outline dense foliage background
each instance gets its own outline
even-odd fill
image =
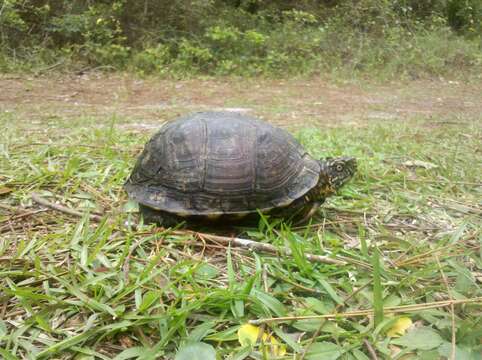
[[[453,70],[480,70],[481,64],[482,1],[478,0],[283,0],[142,0],[138,1],[46,0],[3,0],[0,4],[0,70],[33,69],[44,66],[83,67],[102,66],[109,69],[129,69],[144,73],[170,74],[237,74],[242,75],[329,72],[347,73],[377,71],[389,75],[406,75],[413,77],[444,74]]]

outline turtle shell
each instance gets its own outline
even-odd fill
[[[199,112],[167,123],[147,143],[125,187],[130,197],[141,204],[154,209],[185,216],[198,215],[244,214],[287,206],[307,193],[318,183],[320,172],[320,163],[309,156],[302,146],[287,132],[255,118],[231,112]]]

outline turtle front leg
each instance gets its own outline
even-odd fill
[[[310,203],[309,203],[305,206],[300,214],[296,214],[299,215],[296,217],[300,216],[298,220],[294,223],[295,226],[307,222],[316,212],[321,205],[323,203],[319,201],[315,201]]]
[[[275,209],[268,214],[278,218],[282,218],[286,221],[290,222],[294,225],[297,225],[306,222],[310,217],[314,215],[323,202],[321,199],[316,201],[304,202],[299,201],[296,203],[292,204],[288,207],[283,208]]]
[[[156,210],[146,206],[139,204],[139,209],[145,223],[154,223],[163,227],[173,227],[185,222],[186,219],[182,218],[182,217],[171,214],[164,211]]]

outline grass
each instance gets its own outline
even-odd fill
[[[249,320],[273,317],[323,315],[375,308],[375,317],[368,315],[265,323],[264,330],[286,347],[286,354],[277,357],[288,359],[373,359],[375,354],[381,359],[429,359],[450,358],[453,351],[456,359],[479,359],[481,349],[482,320],[480,302],[423,310],[423,304],[445,300],[465,300],[482,296],[481,203],[481,127],[475,118],[458,124],[411,119],[404,123],[384,119],[356,129],[347,125],[324,129],[304,128],[296,134],[313,156],[353,155],[359,159],[359,170],[354,180],[325,204],[310,224],[301,228],[262,220],[258,228],[240,228],[234,233],[291,250],[292,256],[275,256],[196,240],[191,234],[142,226],[135,230],[124,225],[134,214],[121,187],[147,137],[126,131],[122,126],[129,118],[111,118],[100,124],[94,117],[54,118],[34,123],[14,112],[0,114],[0,234],[0,355],[7,359],[159,359],[186,358],[186,349],[195,348],[199,359],[210,359],[212,348],[198,343],[210,344],[221,359],[273,359],[269,347],[242,347],[236,331]],[[105,216],[101,223],[48,210],[32,202],[32,192],[80,211]],[[339,266],[310,262],[303,255],[309,253],[349,258],[349,265]],[[414,326],[401,338],[386,335],[401,316],[410,318]],[[422,305],[403,314],[383,314],[383,307],[399,307],[412,304]],[[374,265],[374,272],[357,265],[357,261]]]

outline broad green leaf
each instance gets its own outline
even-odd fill
[[[343,353],[343,349],[339,346],[333,343],[329,342],[321,342],[317,343],[313,343],[309,348],[304,359],[309,360],[335,360],[339,358]]]
[[[133,347],[125,350],[118,354],[113,360],[125,360],[137,358],[143,354],[146,350],[144,347]]]
[[[240,318],[244,317],[244,301],[242,300],[233,300],[230,305],[231,311],[234,317],[239,319]]]
[[[250,277],[245,281],[245,285],[242,291],[242,294],[246,296],[249,295],[249,294],[253,288],[254,282],[257,280],[259,273],[254,274],[256,275]]]
[[[419,353],[418,354],[419,360],[440,360],[440,355],[437,350],[432,350],[428,351],[423,351]]]
[[[236,352],[230,357],[227,359],[234,360],[243,360],[248,358],[248,356],[252,354],[252,350],[251,347],[245,347]]]
[[[306,319],[304,320],[299,320],[294,322],[292,326],[298,330],[302,331],[313,332],[317,331],[322,323],[323,320],[317,319]]]
[[[49,323],[44,317],[40,315],[36,315],[34,318],[40,328],[48,332],[51,332],[52,330]]]
[[[324,279],[320,278],[319,281],[321,285],[327,292],[333,300],[334,301],[338,304],[343,304],[343,299],[339,296],[338,296],[336,292],[330,284]]]
[[[474,276],[471,271],[463,267],[459,264],[452,260],[450,263],[455,269],[458,273],[455,284],[455,290],[461,293],[466,296],[473,292],[475,288],[477,288],[476,280],[475,280]]]
[[[309,272],[310,268],[309,262],[307,260],[305,256],[305,252],[303,244],[303,239],[299,239],[299,237],[295,235],[297,234],[290,232],[288,228],[283,231],[283,237],[287,240],[289,247],[291,251],[291,256],[296,264],[302,271],[304,273]]]
[[[175,360],[216,360],[216,352],[214,348],[210,345],[205,343],[199,342],[194,343],[189,343],[184,346],[176,353]]]
[[[274,297],[266,293],[257,290],[253,290],[252,295],[264,305],[269,309],[273,311],[277,316],[285,316],[287,313],[285,306],[277,299]]]
[[[353,357],[357,359],[358,360],[370,360],[370,358],[361,351],[357,349],[353,349],[352,352]]]
[[[219,274],[219,270],[218,268],[207,263],[203,263],[197,267],[195,273],[197,277],[204,279],[211,279],[216,278]]]
[[[330,302],[332,301],[322,301],[316,298],[312,297],[308,297],[303,300],[306,302],[308,308],[319,314],[329,314],[333,312],[334,308],[333,303]]]
[[[476,350],[472,351],[464,349],[458,346],[456,346],[455,351],[455,359],[460,360],[479,360],[481,359],[480,350]],[[452,344],[448,342],[444,342],[438,349],[438,353],[442,356],[443,356],[449,359],[451,358],[452,350]]]
[[[397,339],[392,340],[391,343],[395,345],[399,345],[405,347],[409,349],[420,350],[430,350],[436,348],[442,344],[443,340],[438,333],[428,327],[414,329],[403,336]]]
[[[215,331],[214,328],[216,323],[213,321],[206,321],[197,326],[191,330],[189,334],[188,341],[193,342],[200,342],[206,335]]]
[[[383,299],[383,303],[384,307],[393,307],[398,306],[401,304],[401,300],[400,297],[395,294],[390,294],[385,298]]]
[[[276,326],[272,326],[272,329],[274,332],[282,342],[286,344],[294,350],[294,351],[299,353],[302,352],[302,347],[295,339],[291,334],[287,333],[284,332],[280,327]]]
[[[235,341],[238,337],[237,332],[239,328],[239,326],[234,326],[228,329],[206,336],[206,340],[221,342],[231,341]]]
[[[143,297],[142,302],[139,307],[139,311],[142,312],[150,308],[160,297],[160,293],[157,291],[149,291],[145,293]]]
[[[386,318],[379,324],[378,324],[372,332],[372,334],[373,338],[377,338],[379,335],[379,334],[383,332],[384,333],[386,332],[396,323],[397,319],[398,318]]]

